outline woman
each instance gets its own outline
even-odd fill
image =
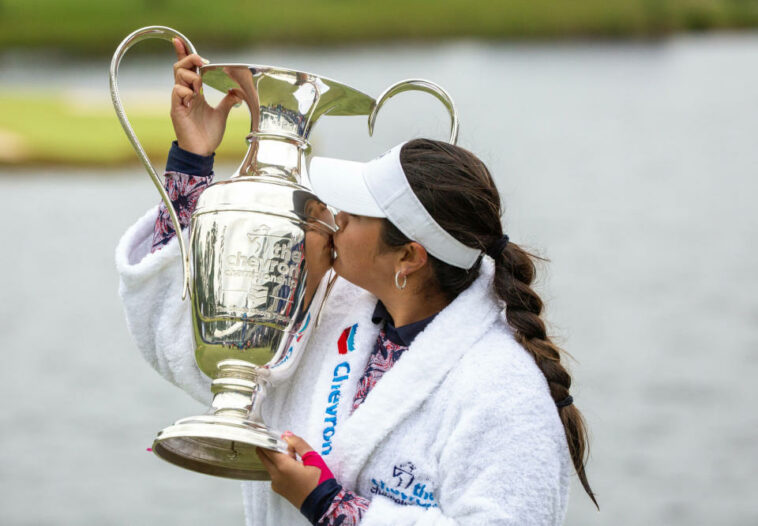
[[[569,391],[571,379],[561,363],[561,351],[550,341],[540,316],[542,302],[530,286],[535,273],[532,259],[502,232],[499,194],[486,167],[471,152],[437,141],[417,140],[397,146],[369,164],[314,158],[309,171],[316,195],[338,209],[334,268],[340,278],[293,378],[271,390],[266,420],[274,428],[295,430],[300,436],[285,432],[289,455],[258,450],[273,483],[245,482],[243,490],[248,524],[561,524],[566,510],[570,461],[590,497],[595,500],[584,473],[585,429]],[[165,212],[152,210],[126,233],[117,250],[122,293],[131,330],[141,350],[159,372],[199,398],[207,398],[208,382],[194,364],[187,306],[176,301],[181,284],[176,243]],[[238,100],[231,93],[214,109],[201,97],[199,77],[190,69],[203,61],[175,42],[178,56],[171,112],[177,137],[167,165],[167,185],[185,226],[197,196],[211,180],[212,153],[220,142],[229,108]]]

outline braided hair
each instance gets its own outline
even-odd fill
[[[563,425],[571,458],[577,474],[586,492],[597,507],[597,501],[586,477],[585,466],[588,451],[588,437],[583,417],[572,401],[569,392],[571,377],[561,362],[563,351],[550,339],[541,315],[543,302],[531,286],[536,274],[534,256],[504,237],[500,220],[502,214],[499,193],[487,168],[476,156],[462,148],[443,142],[424,139],[416,139],[405,144],[401,150],[400,161],[411,187],[419,200],[440,226],[465,245],[479,249],[492,255],[495,262],[494,288],[500,299],[504,301],[506,318],[519,344],[530,353],[545,377]],[[474,282],[479,274],[481,260],[468,270],[452,266],[430,255],[434,283],[428,284],[432,290],[439,290],[450,302]],[[401,246],[411,241],[385,218],[381,241],[389,247]]]

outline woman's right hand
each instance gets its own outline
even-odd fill
[[[229,111],[242,99],[230,91],[215,108],[211,107],[203,97],[201,76],[193,69],[208,63],[197,54],[187,55],[187,51],[181,39],[175,38],[172,41],[176,51],[178,60],[173,66],[175,82],[171,98],[171,117],[179,147],[190,152],[204,156],[212,155],[222,140]]]

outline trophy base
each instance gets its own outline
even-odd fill
[[[250,421],[222,416],[207,415],[182,419],[159,432],[152,446],[153,452],[164,460],[181,467],[198,472],[221,477],[245,480],[270,480],[270,476],[263,466],[256,452],[256,447],[282,452],[286,452],[287,444],[269,430]]]

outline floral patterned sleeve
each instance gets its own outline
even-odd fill
[[[211,184],[213,179],[213,155],[205,157],[181,149],[174,140],[168,157],[165,176],[165,188],[172,203],[177,212],[181,229],[188,226],[199,196],[205,188]],[[175,235],[175,231],[165,204],[160,202],[158,217],[155,224],[152,242],[151,252],[155,252],[167,244]]]
[[[354,526],[359,524],[363,516],[366,512],[370,504],[369,500],[343,488],[339,492],[334,498],[330,506],[318,522],[317,526]]]

